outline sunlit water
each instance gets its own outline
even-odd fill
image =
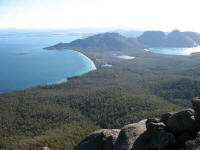
[[[117,57],[117,58],[130,60],[135,58],[136,57],[125,55],[120,55],[115,57]]]
[[[44,50],[41,48],[56,44],[60,42],[69,42],[75,39],[80,38],[79,36],[72,36],[44,37],[24,37],[18,36],[20,37],[14,36],[16,37],[1,37],[0,40],[0,92],[4,92],[29,88],[45,84],[59,83],[65,81],[67,77],[69,77],[83,74],[94,69],[94,67],[90,60],[86,57],[80,53],[71,50],[59,51],[50,51]]]
[[[174,55],[191,55],[193,53],[200,52],[200,46],[192,48],[150,48],[146,51],[151,51],[151,52],[163,54]]]

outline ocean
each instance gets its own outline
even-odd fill
[[[0,36],[0,92],[5,92],[25,89],[35,87],[41,85],[59,83],[67,80],[68,76],[69,77],[80,75],[88,72],[94,69],[94,66],[91,61],[85,56],[78,52],[71,50],[58,51],[54,50],[45,50],[42,48],[49,46],[54,45],[60,42],[69,42],[82,37],[80,35],[50,36],[30,35],[26,36],[18,35],[7,36]]]

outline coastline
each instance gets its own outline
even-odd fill
[[[195,46],[197,47],[191,47],[175,48],[166,47],[160,48],[149,48],[148,51],[152,53],[154,53],[166,55],[182,56],[189,56],[193,55],[197,53],[200,53],[200,46]],[[147,51],[146,49],[145,51]]]
[[[69,50],[73,51],[77,53],[88,60],[91,66],[91,67],[92,68],[87,71],[83,73],[81,73],[78,75],[71,76],[62,78],[62,79],[51,81],[47,83],[43,84],[41,84],[27,88],[23,89],[18,89],[9,91],[5,91],[1,92],[0,90],[0,94],[10,92],[25,90],[35,88],[39,86],[41,86],[45,85],[45,86],[57,84],[58,86],[58,84],[67,83],[65,82],[69,81],[70,78],[79,77],[89,72],[93,71],[97,69],[95,64],[92,59],[89,58],[89,57],[82,53],[78,51],[69,49]]]
[[[91,71],[97,70],[95,63],[94,64],[93,59],[92,61],[89,57],[82,53],[78,51],[69,49],[72,51],[75,51],[76,52],[85,58],[89,61],[92,67],[92,69],[86,72],[79,75],[72,76],[68,77],[66,77],[57,81],[53,81],[49,83],[45,84],[47,85],[60,84],[67,82],[69,78],[81,76]]]
[[[78,51],[75,52],[77,52],[84,57],[89,61],[93,69],[91,70],[96,70],[97,69],[95,64],[89,57]],[[73,51],[75,51],[74,49]]]

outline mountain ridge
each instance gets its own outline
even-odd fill
[[[128,38],[118,33],[110,32],[102,33],[93,35],[83,39],[78,39],[73,41],[69,43],[59,43],[55,45],[43,48],[48,50],[71,49],[78,49],[76,48],[86,49],[92,51],[100,51],[104,50],[109,51],[128,50],[132,49],[135,50],[139,50],[147,48],[154,48],[158,47],[165,48],[181,48],[194,47],[200,45],[200,34],[193,32],[182,32],[178,30],[174,30],[171,32],[167,33],[160,31],[145,31],[142,35],[137,38]]]
[[[147,31],[145,32],[139,37],[137,39],[139,42],[144,44],[150,47],[163,47],[179,48],[192,47],[196,46],[200,44],[200,34],[193,32],[182,32],[178,30],[173,30],[173,31],[167,34],[161,31]]]
[[[144,48],[146,47],[137,40],[138,39],[132,38],[128,38],[117,33],[113,33],[107,32],[108,33],[103,33],[94,35],[84,39],[78,39],[69,43],[60,43],[53,46],[47,47],[43,49],[47,49],[49,50],[58,49],[65,49],[73,47],[79,47],[85,49],[93,49],[94,51],[97,50],[101,50],[103,49],[117,51],[115,50],[126,49],[139,49]]]

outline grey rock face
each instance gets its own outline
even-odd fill
[[[200,117],[200,97],[197,97],[193,99],[192,102],[193,107],[199,119]]]
[[[174,114],[170,117],[169,118],[167,121],[167,126],[170,131],[175,132],[185,132],[189,131],[188,132],[192,131],[197,130],[197,124],[194,117],[194,111],[191,109],[185,109],[187,110],[183,110]]]
[[[151,118],[153,119],[144,120],[140,121],[140,122],[128,125],[123,128],[122,129],[117,140],[114,150],[143,150],[154,149],[161,150],[169,145],[171,145],[175,143],[175,138],[173,134],[172,133],[168,133],[165,131],[166,125],[158,119],[156,118]]]
[[[200,130],[197,134],[197,138],[200,138]]]
[[[137,123],[130,124],[125,126],[121,130],[111,129],[104,129],[94,132],[88,136],[77,146],[76,146],[74,150],[159,150],[174,149],[179,148],[179,146],[184,144],[188,140],[195,139],[196,137],[200,137],[200,98],[195,98],[192,102],[195,111],[195,113],[193,109],[187,109],[177,112],[172,112],[163,114],[160,119],[158,118],[152,118],[143,120]]]
[[[184,143],[189,140],[192,140],[193,138],[192,134],[188,132],[184,132],[180,134],[181,135],[176,136],[177,142],[180,143]]]
[[[146,123],[147,129],[147,130],[144,134],[144,150],[153,149],[161,150],[166,147],[175,143],[175,138],[173,134],[171,133],[166,132],[166,125],[157,118],[151,118],[153,119],[148,119]]]
[[[116,140],[120,131],[121,130],[115,129],[103,129],[96,131],[91,134],[81,141],[74,149],[75,150],[112,150],[114,146]]]
[[[159,136],[156,137],[152,137],[152,139],[148,141],[146,141],[144,142],[144,146],[143,150],[148,150],[150,149],[155,150],[153,149],[157,150],[161,150],[167,147],[168,146],[173,145],[175,142],[175,137],[172,133],[162,132]],[[136,150],[138,149],[133,149]]]
[[[166,125],[162,122],[161,123],[160,119],[156,118],[150,118],[152,119],[148,119],[146,123],[147,130],[146,134],[148,139],[149,138],[160,136],[160,133],[161,135],[164,131],[165,132]]]
[[[127,125],[122,128],[122,130],[121,130],[115,145],[114,150],[131,150],[133,146],[133,143],[137,149],[138,150],[142,150],[143,148],[143,140],[139,140],[141,139],[141,135],[146,131],[146,120],[147,119],[143,120],[137,123]]]
[[[168,112],[166,113],[161,115],[161,121],[165,123],[166,126],[168,119],[176,112]]]

